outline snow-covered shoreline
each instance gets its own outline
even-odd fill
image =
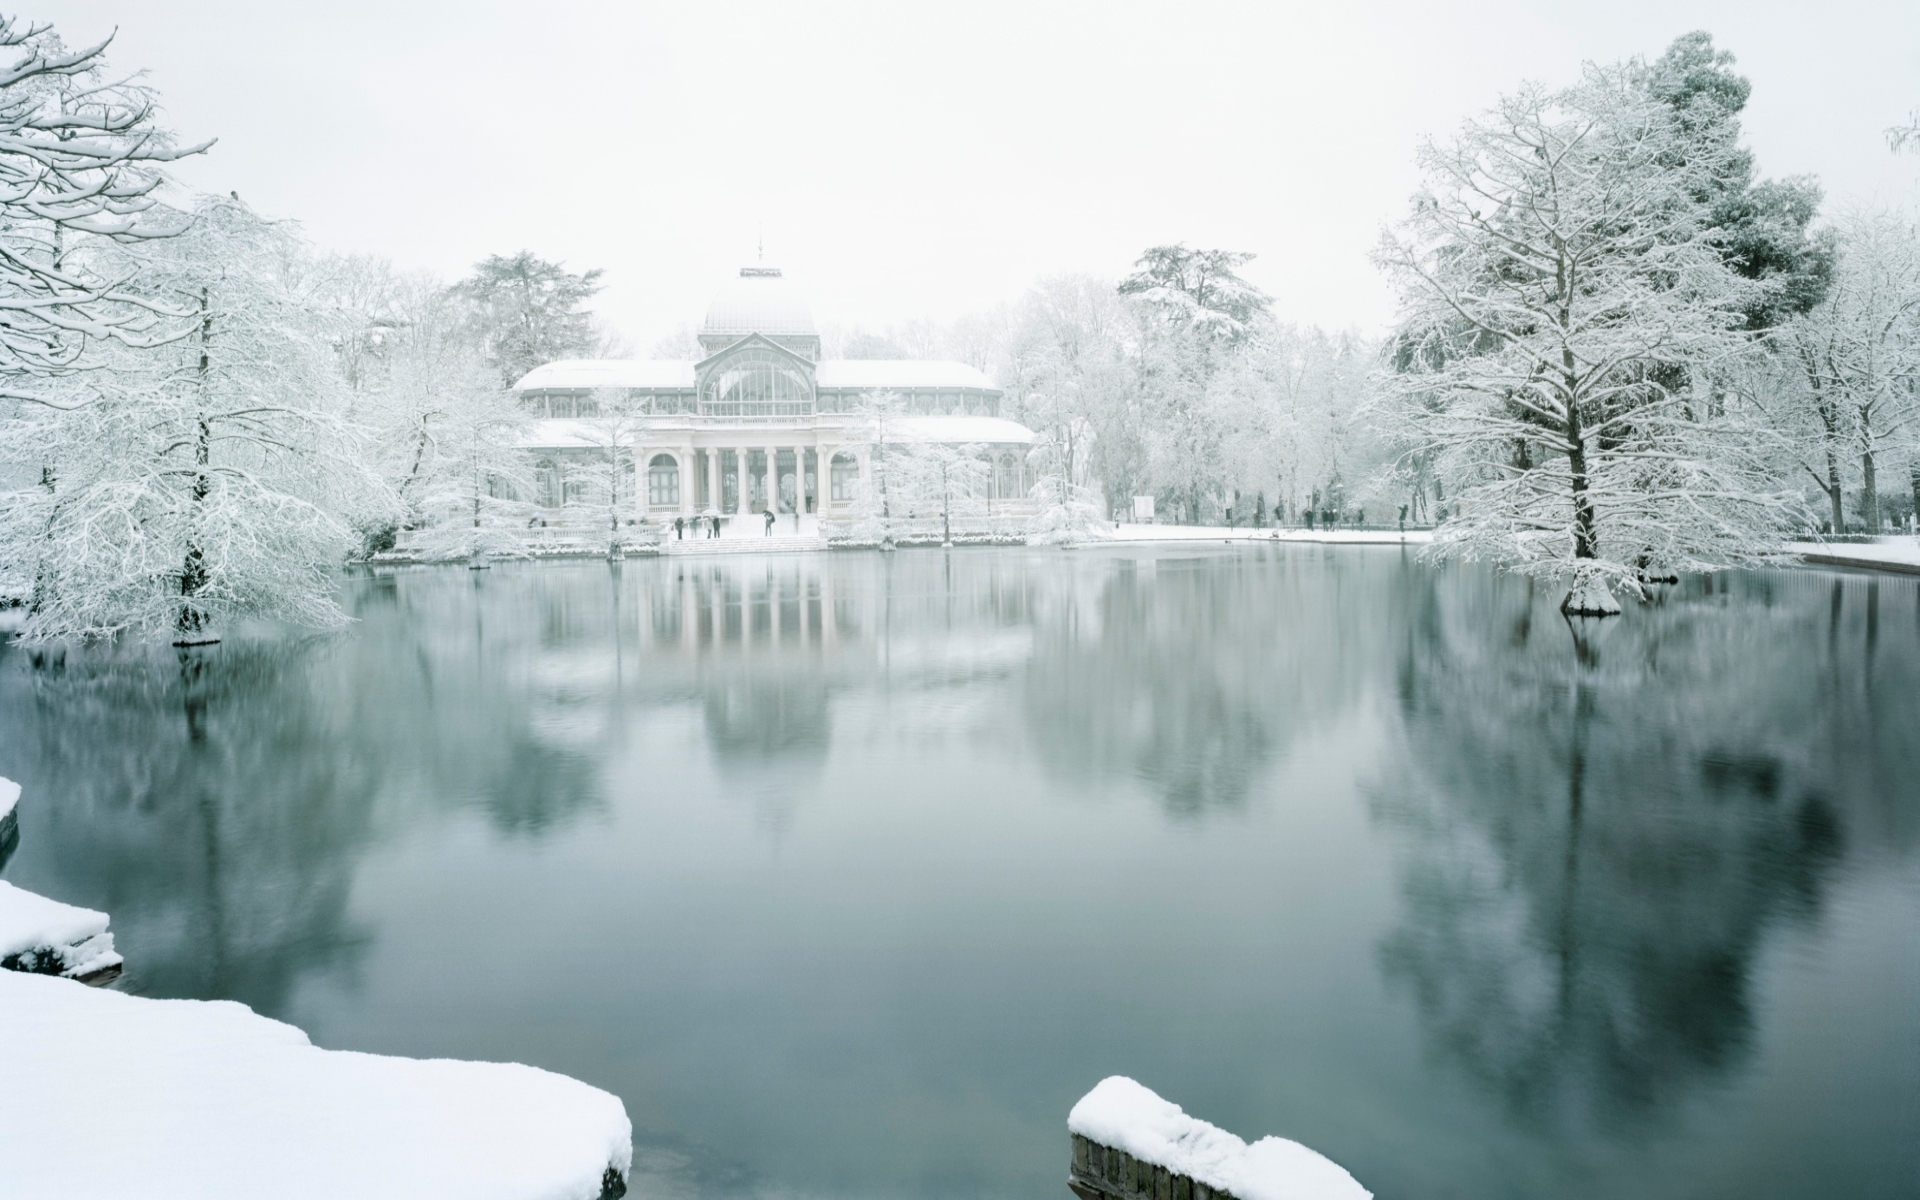
[[[1115,526],[1114,536],[1090,544],[1114,544],[1167,542],[1242,541],[1262,543],[1353,544],[1362,545],[1423,545],[1433,540],[1431,530],[1417,530],[1317,529],[1286,527],[1219,527],[1123,523]]]
[[[1869,543],[1790,542],[1788,549],[1811,564],[1862,568],[1920,575],[1920,537],[1890,537]]]
[[[6,1067],[0,1074],[0,1189],[13,1200],[40,1200],[127,1190],[150,1200],[223,1200],[268,1195],[287,1199],[591,1200],[623,1193],[631,1159],[631,1127],[620,1099],[571,1078],[517,1064],[415,1059],[319,1049],[299,1030],[231,1002],[144,999],[49,976],[0,971],[0,1027],[7,1031]]]
[[[154,1000],[91,986],[120,968],[106,914],[56,901],[0,883],[0,1195],[25,1200],[127,1191],[156,1200],[236,1200],[252,1196],[480,1200],[601,1200],[623,1194],[631,1160],[631,1125],[619,1098],[571,1078],[519,1064],[414,1059],[319,1049],[299,1030],[229,1001]],[[0,819],[11,820],[21,789],[0,777]]]
[[[1070,1179],[1077,1195],[1103,1200],[1112,1197],[1186,1195],[1217,1200],[1370,1200],[1371,1194],[1342,1167],[1300,1143],[1277,1137],[1265,1137],[1250,1145],[1233,1134],[1194,1117],[1130,1078],[1114,1075],[1100,1082],[1073,1107],[1068,1118],[1069,1131],[1076,1139]],[[1142,1164],[1191,1181],[1188,1186],[1143,1177]]]

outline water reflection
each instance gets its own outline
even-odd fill
[[[1920,667],[1911,638],[1896,647],[1877,644],[1878,584],[1810,574],[1721,578],[1671,591],[1653,608],[1596,629],[1566,625],[1543,597],[1478,575],[1432,579],[1398,665],[1398,694],[1411,751],[1377,793],[1376,816],[1406,834],[1405,920],[1379,947],[1384,972],[1414,995],[1435,1050],[1500,1094],[1514,1115],[1528,1122],[1589,1121],[1614,1129],[1649,1121],[1663,1104],[1742,1065],[1754,1051],[1753,963],[1773,926],[1816,919],[1829,881],[1851,843],[1903,854],[1911,849]],[[1809,602],[1818,590],[1831,594],[1826,615]]]
[[[1035,643],[1022,694],[1023,710],[1040,756],[1062,785],[1098,791],[1121,778],[1138,778],[1158,796],[1170,816],[1183,819],[1244,807],[1254,782],[1290,744],[1350,712],[1383,662],[1402,597],[1407,561],[1393,554],[1357,557],[1329,576],[1320,553],[1260,550],[1227,558],[1183,557],[1077,561],[1074,570],[1044,580],[1035,609]]]
[[[1341,1159],[1380,1194],[1650,1195],[1638,1158],[1663,1138],[1697,1163],[1727,1162],[1792,1139],[1688,1125],[1689,1100],[1736,1093],[1789,1107],[1820,1075],[1766,1060],[1785,940],[1821,943],[1850,885],[1911,870],[1920,806],[1920,619],[1913,582],[1800,572],[1699,580],[1615,621],[1572,627],[1522,580],[1421,565],[1396,550],[1234,549],[906,552],[397,571],[349,581],[350,631],[310,642],[263,639],[192,652],[31,654],[0,646],[0,770],[28,786],[10,881],[111,911],[132,984],[155,994],[235,998],[310,1025],[330,1044],[408,1053],[513,1058],[580,1075],[623,1095],[639,1130],[644,1191],[686,1196],[1047,1194],[1058,1188],[1058,1118],[1082,1088],[1113,1070],[1138,1072],[1230,1128],[1296,1135]],[[1920,1063],[1869,1062],[1818,1143],[1862,1195],[1914,1162],[1878,1133],[1913,1099]],[[1860,1035],[1876,1046],[1917,1044],[1898,974],[1834,982],[1822,1002],[1878,996]]]
[[[281,1011],[298,976],[312,971],[350,971],[368,936],[347,914],[355,860],[374,835],[373,780],[367,763],[334,754],[341,729],[300,682],[326,658],[328,647],[310,641],[155,653],[35,654],[32,669],[7,671],[0,685],[0,744],[35,748],[7,769],[23,777],[23,861],[10,879],[110,913],[120,944],[140,947],[139,962],[129,964],[127,984],[159,995],[228,996],[270,1013]]]

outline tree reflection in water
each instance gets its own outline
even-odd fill
[[[1075,788],[1100,788],[1122,779],[1137,779],[1158,796],[1169,815],[1186,820],[1245,806],[1252,781],[1298,739],[1349,714],[1386,660],[1407,563],[1397,555],[1367,554],[1329,574],[1307,551],[1261,551],[1224,556],[1188,554],[1083,562],[1073,574],[1047,573],[1037,588],[1034,649],[1021,702],[1035,749],[1055,777]]]
[[[11,879],[111,913],[117,943],[127,957],[127,986],[157,995],[233,997],[268,1013],[281,1012],[298,977],[308,971],[349,970],[367,941],[346,909],[352,870],[375,827],[371,764],[324,752],[338,734],[331,715],[303,682],[327,646],[301,642],[167,651],[37,651],[32,669],[0,675],[0,742],[36,746],[36,757],[24,760],[23,852]]]
[[[1771,926],[1812,919],[1845,855],[1911,847],[1920,667],[1911,638],[1894,647],[1879,641],[1880,587],[1864,580],[1788,573],[1695,581],[1599,629],[1569,628],[1544,599],[1519,582],[1458,571],[1433,578],[1408,633],[1399,668],[1399,704],[1411,750],[1376,791],[1375,818],[1405,832],[1404,921],[1378,948],[1383,971],[1414,995],[1433,1049],[1499,1093],[1522,1121],[1631,1129],[1689,1089],[1727,1074],[1753,1049],[1749,972]],[[1832,593],[1824,631],[1808,593],[1817,588]]]

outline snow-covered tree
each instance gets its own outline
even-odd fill
[[[591,414],[571,421],[571,428],[593,448],[588,458],[574,462],[568,476],[566,503],[568,524],[588,529],[597,526],[607,531],[607,552],[610,557],[618,554],[623,541],[622,524],[630,520],[640,484],[632,449],[643,424],[643,415],[622,389],[596,389]]]
[[[976,444],[959,444],[936,442],[910,442],[895,449],[890,456],[898,503],[913,512],[938,511],[942,518],[943,542],[951,545],[953,519],[957,515],[964,519],[984,513],[992,468],[983,447]]]
[[[382,377],[374,393],[356,402],[375,430],[376,466],[399,500],[399,526],[410,531],[412,548],[433,557],[464,558],[479,554],[523,554],[533,486],[520,436],[526,416],[489,365],[466,298],[430,276],[393,277],[377,299],[378,317],[354,323],[378,334]]]
[[[864,445],[868,450],[869,473],[856,500],[855,511],[864,524],[875,524],[876,536],[889,537],[893,511],[893,493],[897,487],[894,477],[897,465],[893,460],[902,448],[902,423],[909,416],[904,398],[897,392],[877,390],[863,393],[852,408],[853,423],[849,430],[850,445]]]
[[[1498,561],[1516,570],[1570,584],[1570,611],[1617,612],[1613,588],[1639,589],[1642,579],[1757,560],[1771,551],[1794,508],[1765,478],[1765,453],[1752,422],[1712,404],[1703,387],[1714,367],[1748,345],[1742,330],[1753,289],[1726,262],[1705,201],[1737,152],[1728,124],[1688,129],[1669,105],[1647,95],[1631,66],[1586,69],[1582,83],[1561,92],[1526,86],[1448,143],[1428,143],[1419,155],[1425,182],[1399,232],[1386,237],[1376,257],[1402,293],[1402,370],[1384,380],[1415,451],[1439,456],[1465,491],[1435,540],[1438,552]]]
[[[50,27],[0,14],[0,203],[0,399],[40,399],[38,382],[80,369],[89,344],[103,340],[125,347],[151,346],[185,335],[188,314],[135,284],[128,259],[84,255],[87,245],[100,239],[134,244],[173,235],[182,227],[177,214],[158,205],[154,193],[163,181],[161,165],[204,150],[209,142],[180,148],[155,122],[155,96],[149,88],[107,75],[104,42],[76,51],[67,49]]]
[[[529,371],[548,362],[587,355],[594,350],[600,338],[590,315],[580,307],[599,290],[600,269],[574,274],[525,250],[511,256],[491,256],[476,265],[474,275],[457,286],[474,307],[474,317],[488,355],[504,386],[510,387]]]
[[[1824,300],[1781,332],[1778,340],[1799,369],[1800,379],[1780,389],[1771,408],[1798,454],[1799,462],[1826,498],[1833,532],[1846,531],[1842,462],[1850,457],[1857,461],[1861,486],[1859,514],[1868,532],[1880,529],[1879,466],[1887,448],[1912,454],[1920,420],[1915,393],[1920,384],[1920,233],[1909,219],[1885,213],[1857,213],[1839,222],[1838,262]]]
[[[1056,276],[1037,283],[1020,305],[1008,349],[1010,409],[1040,434],[1058,461],[1047,463],[1078,487],[1098,481],[1111,505],[1123,503],[1143,474],[1135,375],[1127,358],[1136,318],[1110,282],[1086,276]]]
[[[189,335],[157,350],[110,345],[91,369],[60,382],[58,396],[23,410],[0,435],[0,454],[41,464],[40,481],[0,498],[0,575],[31,583],[27,636],[107,635],[127,630],[193,643],[214,640],[228,623],[254,615],[325,627],[346,619],[334,599],[335,570],[354,543],[354,526],[373,523],[391,504],[390,495],[367,465],[361,431],[344,419],[345,396],[320,314],[303,290],[306,251],[292,227],[262,220],[238,201],[222,198],[199,203],[179,236],[129,247],[102,241],[73,252],[96,277],[124,279],[153,308],[194,313]]]

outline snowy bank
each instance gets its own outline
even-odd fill
[[[1114,527],[1113,539],[1122,542],[1172,542],[1243,541],[1261,543],[1357,544],[1374,545],[1426,544],[1432,540],[1431,530],[1409,530],[1403,533],[1396,530],[1362,529],[1308,529],[1292,527],[1217,527],[1122,523]]]
[[[1815,542],[1798,542],[1789,544],[1789,549],[1810,563],[1882,570],[1920,575],[1920,537],[1892,537],[1869,543]]]
[[[1084,1200],[1145,1196],[1160,1200],[1217,1200],[1369,1200],[1371,1195],[1342,1167],[1299,1143],[1274,1136],[1249,1145],[1233,1134],[1185,1114],[1182,1109],[1129,1078],[1113,1075],[1098,1084],[1072,1108],[1067,1123],[1075,1145],[1069,1185]]]
[[[522,1065],[402,1058],[316,1049],[297,1028],[261,1017],[237,1003],[144,999],[45,976],[0,972],[0,1024],[7,1046],[0,1093],[0,1192],[15,1200],[127,1192],[151,1200],[224,1200],[243,1197],[424,1200],[588,1200],[622,1192],[631,1157],[631,1125],[618,1098],[575,1080]]]
[[[121,967],[122,957],[114,952],[112,935],[107,931],[109,919],[106,914],[57,902],[0,881],[0,967],[6,971],[65,976],[90,982],[106,979]],[[6,801],[6,789],[0,786],[0,805]]]

